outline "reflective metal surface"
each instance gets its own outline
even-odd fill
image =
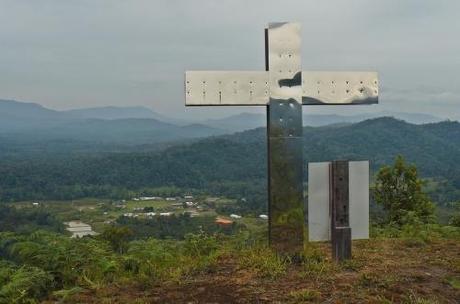
[[[331,228],[329,205],[329,162],[324,162],[320,163],[308,163],[308,235],[309,241],[325,241],[330,240],[330,226]],[[369,161],[349,161],[349,219],[351,230],[352,239],[365,239],[369,238]]]
[[[265,105],[267,110],[268,163],[269,175],[269,223],[270,243],[279,253],[300,253],[303,249],[305,223],[304,225],[302,137],[302,105],[355,104],[370,104],[378,102],[378,82],[376,73],[368,72],[301,72],[300,25],[296,23],[271,23],[266,30],[266,71],[191,71],[185,73],[185,98],[187,106],[228,105]],[[310,230],[310,240],[320,240],[329,238],[329,214],[324,219],[324,207],[321,202],[329,195],[323,193],[322,189],[315,187],[310,193],[310,198],[314,199],[309,215],[310,223],[314,228]],[[351,225],[363,226],[367,218],[350,216]],[[312,175],[318,177],[317,183],[322,183],[322,165],[312,171],[320,173]],[[366,193],[358,193],[355,200],[360,209]],[[363,181],[354,182],[350,181],[350,189]],[[315,181],[313,176],[309,185],[314,185]],[[316,190],[318,197],[314,200]],[[357,176],[362,176],[361,170]],[[350,179],[353,174],[350,170]]]
[[[378,80],[377,73],[373,72],[309,72],[302,72],[302,101],[304,105],[326,105],[349,104],[374,104],[378,103]]]
[[[270,245],[279,252],[289,254],[299,253],[303,250],[304,242],[304,230],[303,177],[302,162],[303,164],[302,143],[301,85],[300,40],[300,25],[291,23],[277,23],[268,25],[266,48],[267,46],[270,94],[267,117],[268,134],[269,202],[269,223]]]
[[[185,86],[186,106],[193,106],[218,105],[266,105],[269,100],[269,95],[268,74],[263,71],[193,71],[187,71],[185,77]]]
[[[302,139],[298,137],[271,137],[269,145],[269,200],[269,223],[270,245],[280,253],[290,254],[294,254],[302,252],[304,243],[304,231],[305,227],[303,198]]]
[[[270,93],[274,98],[278,95],[289,94],[299,95],[297,85],[301,82],[302,104],[309,105],[374,104],[378,103],[379,86],[377,73],[373,72],[319,72],[311,71],[294,73],[294,64],[300,60],[297,55],[295,58],[293,52],[279,50],[278,56],[271,56],[271,61],[275,67],[272,73],[261,71],[188,71],[185,75],[185,98],[187,106],[228,105],[240,105],[245,106],[264,105],[268,104]]]

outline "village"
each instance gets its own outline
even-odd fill
[[[236,223],[243,223],[253,225],[265,225],[268,219],[268,215],[264,214],[252,215],[246,215],[233,213],[223,214],[217,212],[218,206],[235,204],[234,200],[222,197],[195,197],[189,194],[179,196],[170,197],[150,196],[141,196],[126,200],[81,199],[83,200],[63,201],[25,202],[18,205],[24,207],[32,205],[35,208],[45,208],[56,215],[61,218],[64,225],[71,238],[78,238],[97,235],[103,231],[105,227],[114,223],[120,218],[147,220],[159,217],[168,217],[184,215],[194,218],[199,217],[213,217],[216,226],[225,227],[229,227]]]

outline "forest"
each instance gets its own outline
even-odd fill
[[[109,149],[105,152],[77,152],[73,150],[49,153],[38,152],[31,154],[16,146],[16,153],[7,152],[0,160],[0,201],[10,202],[23,200],[64,199],[73,199],[85,197],[107,197],[116,199],[127,198],[142,194],[153,194],[158,187],[176,187],[189,191],[241,198],[252,196],[250,201],[264,202],[266,190],[266,153],[265,130],[260,128],[235,134],[207,138],[187,144],[176,144],[159,150],[147,151],[131,147],[129,151],[120,152]],[[441,205],[447,205],[451,202],[460,199],[460,124],[456,122],[445,122],[422,125],[414,125],[391,118],[379,118],[345,126],[304,127],[305,173],[308,162],[336,159],[361,160],[369,159],[374,172],[382,165],[389,164],[399,154],[403,155],[407,160],[416,164],[421,175],[429,181],[430,194],[435,202]]]

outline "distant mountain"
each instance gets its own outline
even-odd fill
[[[67,117],[63,116],[61,112],[48,109],[36,103],[26,103],[9,100],[0,100],[0,133],[11,132],[19,132],[32,131],[43,128],[47,128],[56,126],[64,122],[69,121]]]
[[[167,117],[145,107],[104,107],[59,111],[52,110],[35,103],[26,103],[9,100],[0,100],[0,134],[15,134],[18,140],[61,140],[59,139],[122,144],[148,144],[181,140],[238,132],[266,126],[266,114],[243,113],[220,119],[210,119],[192,124]],[[418,124],[423,123],[440,121],[441,119],[431,115],[412,113],[373,113],[350,116],[340,115],[325,115],[309,114],[304,110],[303,121],[304,125],[312,126],[341,125],[359,122],[368,119],[383,116],[390,116]]]
[[[211,119],[203,121],[203,124],[213,127],[217,127],[222,128],[236,132],[252,129],[264,126],[266,126],[266,115],[262,114],[246,113],[241,113],[239,114],[230,116],[225,118],[219,119]]]
[[[168,142],[179,141],[191,138],[205,137],[224,134],[226,130],[217,129],[201,125],[191,125],[183,127],[167,123],[154,119],[116,119],[112,120],[92,119],[88,119],[83,122],[77,121],[62,125],[60,128],[54,128],[46,131],[46,138],[70,138],[81,141],[104,143],[112,143],[132,145],[138,145],[152,143]]]
[[[310,114],[304,112],[303,117],[303,121],[304,125],[311,126],[323,126],[332,124],[355,123],[366,120],[371,119],[382,117],[392,117],[398,119],[403,120],[409,123],[416,124],[423,124],[443,121],[443,119],[429,114],[417,113],[391,112],[382,112],[370,113],[355,115],[332,115]]]
[[[130,145],[152,144],[177,141],[223,134],[229,132],[221,128],[216,128],[200,124],[186,125],[177,125],[165,121],[169,119],[144,107],[128,107],[124,108],[114,107],[95,108],[65,111],[57,111],[48,109],[40,105],[32,103],[25,103],[8,100],[0,100],[0,135],[3,135],[3,141],[7,140],[11,144],[23,145],[24,143],[43,142],[82,141],[80,142],[108,143]]]
[[[394,117],[392,118],[400,119],[413,124],[423,124],[443,121],[443,119],[432,115],[419,113],[386,112],[371,113],[356,115],[340,115],[314,114],[310,114],[306,111],[303,112],[303,124],[306,126],[322,126],[340,124],[340,125],[354,123],[370,119],[381,117]],[[218,127],[237,132],[256,128],[266,126],[266,114],[242,113],[239,114],[220,119],[212,119],[204,121],[203,124],[214,127]]]
[[[167,122],[168,118],[162,115],[157,113],[146,107],[136,106],[138,107],[117,107],[112,106],[108,107],[99,107],[93,108],[75,109],[62,112],[73,118],[84,119],[101,119],[105,120],[128,119],[154,119]]]

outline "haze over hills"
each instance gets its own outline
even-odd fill
[[[5,157],[0,157],[0,183],[3,187],[0,194],[6,201],[13,198],[30,199],[35,195],[48,198],[62,198],[62,193],[66,192],[69,198],[77,197],[83,193],[88,196],[107,195],[107,191],[134,190],[149,187],[174,186],[222,193],[230,188],[239,193],[264,193],[266,178],[266,140],[264,127],[233,134],[210,137],[190,143],[179,143],[159,151],[148,151],[140,152],[137,145],[122,153],[110,153],[110,149],[101,154],[65,154],[55,158],[52,153],[40,153],[17,162],[21,154],[20,150],[15,150],[15,161]],[[401,153],[408,161],[416,164],[422,176],[434,178],[442,182],[443,188],[441,201],[451,201],[460,199],[460,123],[448,121],[430,124],[416,125],[387,117],[368,120],[354,124],[304,128],[304,166],[308,162],[338,159],[360,160],[369,159],[374,170],[383,165],[392,163],[395,157]],[[123,120],[127,127],[137,128],[135,123],[143,120]],[[101,122],[96,120],[94,124]]]
[[[200,121],[188,122],[165,116],[145,107],[103,107],[58,111],[46,108],[36,103],[27,103],[9,100],[0,100],[0,133],[25,133],[30,132],[35,133],[40,130],[46,130],[46,134],[63,135],[66,130],[69,135],[78,134],[83,127],[79,125],[90,120],[99,120],[98,122],[92,121],[88,123],[93,127],[90,137],[96,139],[100,130],[101,133],[99,137],[103,140],[107,139],[104,129],[115,128],[114,132],[124,127],[128,127],[126,123],[127,118],[131,123],[137,118],[144,122],[135,123],[128,128],[135,132],[138,125],[140,133],[146,133],[146,129],[159,130],[164,134],[168,125],[173,129],[180,127],[186,132],[178,139],[192,137],[204,137],[219,134],[237,132],[261,127],[266,125],[266,114],[242,113],[219,119],[211,119]],[[443,119],[428,114],[389,112],[372,113],[348,116],[344,115],[331,115],[309,114],[304,111],[303,118],[304,125],[313,126],[323,126],[333,124],[353,123],[377,117],[388,116],[404,120],[410,123],[419,124],[442,121]],[[159,137],[153,136],[150,142],[161,141],[168,136],[163,134]],[[175,135],[169,140],[176,140]],[[171,130],[171,135],[177,132]]]
[[[69,141],[98,142],[120,144],[143,144],[160,143],[184,140],[228,133],[228,131],[221,129],[199,124],[193,124],[182,126],[168,122],[169,119],[147,108],[141,107],[115,107],[95,108],[64,111],[51,110],[34,103],[24,103],[13,101],[0,100],[0,135],[7,138],[12,137],[18,141],[28,142],[33,141],[54,141],[59,140]]]
[[[71,110],[63,111],[63,114],[79,119],[101,119],[105,120],[128,119],[126,118],[135,119],[154,119],[167,122],[170,119],[146,107],[137,106],[133,107],[117,107],[111,106],[109,107],[101,107],[91,108],[75,109]]]

